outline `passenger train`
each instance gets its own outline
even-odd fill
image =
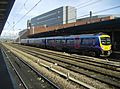
[[[105,57],[110,56],[111,52],[112,52],[111,49],[111,45],[110,36],[106,34],[85,34],[81,35],[77,35],[63,36],[47,37],[39,38],[35,38],[21,39],[21,42],[20,43],[24,45],[28,45],[40,47],[45,48],[59,50],[66,52],[66,51],[69,52],[83,53],[87,53],[92,55],[93,56],[100,57],[98,56],[103,56]]]

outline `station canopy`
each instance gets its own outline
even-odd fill
[[[16,0],[0,0],[0,35],[6,22],[10,12],[12,8],[15,1]]]

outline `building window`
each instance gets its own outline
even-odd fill
[[[58,19],[62,17],[60,16],[58,16]]]
[[[61,11],[58,11],[59,14]]]

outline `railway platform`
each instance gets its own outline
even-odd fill
[[[14,87],[11,79],[6,65],[2,52],[0,47],[0,89],[14,89]]]

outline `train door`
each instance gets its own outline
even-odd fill
[[[54,49],[56,46],[56,39],[54,37],[51,41],[51,44]]]
[[[74,43],[74,45],[75,49],[79,49],[80,48],[80,44],[81,40],[79,37],[75,38]]]

